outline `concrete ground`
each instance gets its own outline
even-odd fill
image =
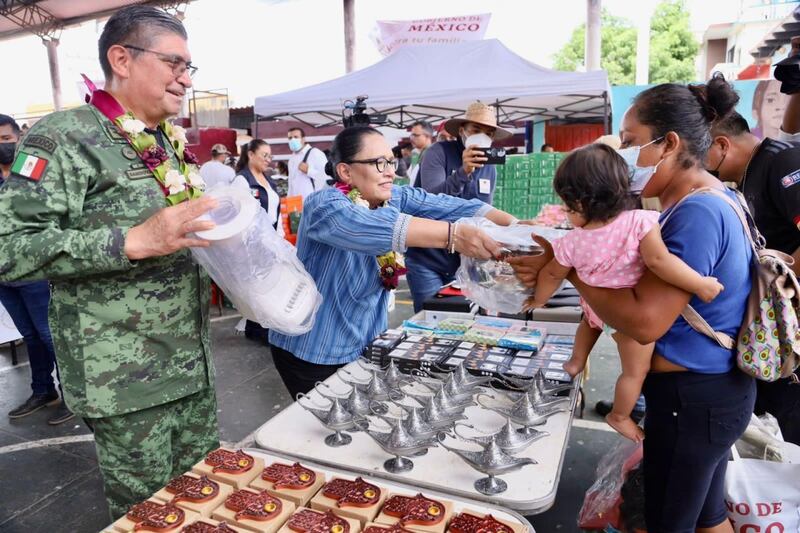
[[[46,423],[54,408],[43,409],[25,418],[11,421],[5,414],[27,398],[30,393],[30,374],[24,347],[21,347],[19,365],[12,366],[9,348],[0,348],[0,532],[88,533],[101,530],[109,521],[92,436],[81,420],[75,419],[55,428]],[[275,370],[268,348],[235,333],[234,328],[239,316],[229,309],[220,317],[214,309],[212,313],[212,339],[217,372],[218,414],[222,441],[237,446],[252,446],[254,431],[291,401]],[[613,341],[603,335],[592,356],[590,379],[585,388],[587,406],[584,419],[576,419],[572,430],[555,505],[545,513],[527,517],[538,533],[578,531],[576,519],[585,491],[594,480],[596,466],[601,456],[620,440],[591,409],[597,400],[610,398],[619,368]],[[390,319],[390,326],[396,326],[412,314],[408,291],[402,288],[397,295],[397,306]]]

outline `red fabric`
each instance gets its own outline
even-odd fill
[[[601,124],[583,124],[551,125],[546,122],[545,131],[545,142],[553,147],[556,152],[568,152],[576,148],[593,142],[599,137],[605,134],[604,126]]]

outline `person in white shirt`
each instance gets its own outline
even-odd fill
[[[327,158],[322,150],[313,147],[306,142],[304,129],[298,128],[293,128],[288,131],[289,148],[293,152],[288,162],[289,172],[289,180],[288,196],[300,196],[304,199],[313,192],[327,188],[330,177],[325,172],[325,166],[327,162]]]
[[[226,159],[230,156],[230,152],[224,144],[219,143],[212,146],[211,154],[213,158],[200,167],[199,173],[206,185],[209,189],[219,185],[226,185],[231,183],[236,174],[233,168],[225,164]]]

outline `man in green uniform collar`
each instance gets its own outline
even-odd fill
[[[9,179],[0,190],[0,211],[5,215],[0,230],[0,281],[47,279],[53,284],[49,317],[67,405],[94,430],[98,460],[112,517],[122,516],[131,504],[143,500],[218,446],[214,373],[209,340],[209,278],[193,262],[188,247],[209,245],[190,234],[214,226],[196,218],[214,207],[213,199],[200,197],[169,207],[165,197],[176,190],[189,191],[180,198],[197,196],[189,151],[184,152],[182,134],[163,121],[179,112],[193,70],[183,24],[164,12],[148,6],[131,6],[117,12],[106,25],[99,42],[99,56],[106,79],[106,94],[134,117],[123,127],[108,118],[96,104],[52,114],[39,121],[19,144]],[[153,151],[172,172],[169,184],[157,181],[152,165],[129,140],[141,123],[162,149]]]

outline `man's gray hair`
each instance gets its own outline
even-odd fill
[[[106,54],[112,45],[131,45],[143,48],[149,48],[157,37],[166,33],[175,34],[187,40],[187,34],[185,28],[179,20],[164,11],[151,6],[141,5],[131,5],[116,12],[107,22],[98,43],[99,58],[103,72],[108,81],[112,76],[112,69]],[[130,50],[131,54],[135,57],[140,51]]]

